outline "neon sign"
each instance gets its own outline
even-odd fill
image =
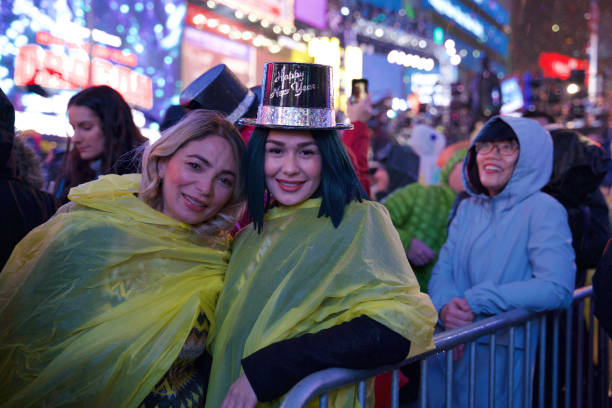
[[[458,4],[454,4],[447,0],[426,0],[438,13],[447,17],[480,39],[484,39],[485,35],[485,30],[483,24],[475,18],[471,16],[468,10]]]
[[[542,52],[539,57],[538,64],[542,69],[543,75],[546,77],[565,79],[569,79],[571,75],[571,70],[584,70],[588,73],[588,61],[574,58],[564,55],[556,53]]]
[[[116,49],[112,49],[101,45],[95,44],[92,51],[92,56],[111,60],[124,65],[133,66],[137,66],[137,56],[134,54],[129,52]],[[43,45],[57,45],[64,46],[69,49],[79,49],[89,53],[90,46],[90,42],[81,43],[77,43],[66,41],[45,31],[40,31],[35,34],[36,42]],[[94,32],[101,32],[98,30],[94,30]]]
[[[293,7],[293,2],[288,0],[217,0],[217,2],[235,10],[240,10],[246,14],[253,14],[259,19],[264,19],[282,26],[292,26],[294,22]]]
[[[0,86],[17,109],[28,113],[43,112],[65,115],[65,106],[70,96],[80,89],[73,84],[85,84],[105,78],[109,82],[113,81],[126,89],[119,89],[137,110],[145,111],[141,106],[152,107],[146,110],[146,123],[152,126],[161,121],[168,106],[178,102],[178,95],[182,89],[181,68],[184,55],[181,51],[187,4],[185,0],[110,1],[106,0],[12,0],[8,2],[0,0]],[[43,50],[22,52],[38,69],[38,74],[32,80],[32,74],[21,65],[17,74],[15,66],[20,48],[27,45],[38,45]],[[50,96],[43,97],[36,88],[15,85],[15,76],[43,83],[54,83],[62,88],[47,89]],[[137,85],[142,89],[138,96],[129,90],[128,83],[140,84],[139,80],[144,80],[144,85]],[[107,64],[98,64],[94,67],[92,61],[97,59],[119,66],[109,71]],[[51,64],[57,72],[46,70]],[[149,79],[143,78],[136,74],[146,75]],[[46,50],[52,51],[52,55],[47,55]],[[56,107],[49,110],[49,105]]]
[[[422,7],[425,9],[431,9],[447,19],[456,23],[458,27],[477,39],[481,43],[485,44],[493,50],[503,56],[507,55],[508,41],[508,36],[501,31],[492,24],[487,22],[476,14],[461,2],[457,0],[422,0]]]
[[[30,44],[20,47],[15,61],[14,81],[16,85],[21,86],[36,84],[47,88],[71,90],[82,88],[92,85],[107,85],[119,91],[127,102],[145,109],[151,109],[153,105],[153,86],[151,78],[125,66],[137,66],[137,57],[133,54],[99,45],[94,45],[91,51],[92,59],[90,68],[89,43],[68,43],[57,37],[45,32],[37,32],[35,41],[44,45],[62,45],[69,49],[69,54],[55,52],[35,44]],[[110,61],[116,62],[123,65],[114,64]]]
[[[498,3],[494,0],[472,0],[472,2],[476,4],[497,22],[501,25],[507,25],[509,22],[509,15],[505,8]]]

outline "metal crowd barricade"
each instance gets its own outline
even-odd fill
[[[495,371],[495,355],[496,335],[508,332],[508,372],[514,373],[513,353],[517,328],[524,327],[525,352],[523,358],[523,396],[522,407],[555,408],[560,406],[559,397],[564,408],[609,408],[610,402],[608,394],[609,375],[608,336],[600,328],[596,338],[592,304],[588,308],[588,316],[585,320],[585,299],[592,297],[592,286],[588,286],[575,290],[572,304],[568,309],[537,313],[518,309],[484,319],[464,327],[439,333],[434,336],[435,349],[403,361],[397,364],[369,370],[361,370],[334,368],[323,370],[305,378],[293,387],[283,400],[280,408],[292,408],[305,407],[308,402],[318,398],[320,408],[328,407],[328,393],[343,386],[358,383],[358,399],[362,407],[366,407],[366,380],[392,370],[391,397],[391,408],[399,408],[399,368],[419,360],[421,365],[421,377],[418,406],[422,408],[427,407],[427,388],[431,385],[427,383],[428,357],[440,353],[445,353],[446,371],[445,408],[452,407],[453,384],[452,380],[453,370],[452,348],[463,343],[470,349],[468,399],[469,407],[475,407],[475,352],[476,340],[484,336],[489,336],[489,380],[488,407],[495,407]],[[539,336],[536,356],[530,355],[530,329],[533,324],[537,325]],[[564,322],[565,340],[563,350],[559,350],[560,321]],[[537,380],[532,382],[532,358],[538,360]],[[500,405],[512,407],[515,395],[508,391],[506,403]],[[508,390],[513,390],[513,375],[508,375]],[[585,343],[583,326],[588,323],[588,338]],[[537,383],[537,396],[532,393]],[[548,320],[552,320],[552,326],[548,329]],[[552,335],[552,342],[547,339],[548,334]],[[594,383],[597,369],[597,384]],[[546,349],[552,345],[552,352]],[[546,361],[552,355],[552,362]]]

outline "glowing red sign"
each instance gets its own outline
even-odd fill
[[[21,86],[34,84],[53,89],[74,89],[85,88],[91,85],[107,85],[120,92],[127,102],[145,109],[151,109],[153,105],[153,88],[152,79],[126,66],[114,64],[109,60],[132,66],[136,65],[136,56],[95,44],[92,50],[91,77],[90,82],[90,61],[87,53],[59,54],[35,44],[29,44],[19,48],[18,54],[15,61],[15,84]],[[66,45],[69,49],[76,48],[88,51],[90,44],[69,44],[58,38],[44,32],[38,32],[36,38],[39,43],[47,45]]]
[[[538,64],[542,69],[544,77],[567,79],[570,77],[572,70],[584,70],[588,73],[588,61],[574,58],[564,55],[556,53],[552,53],[542,52],[539,57]]]
[[[45,50],[40,46],[32,44],[20,47],[15,63],[15,84],[19,86],[35,84],[45,87],[57,89],[72,89],[85,88],[90,85],[89,80],[89,58],[54,53],[50,50]],[[150,78],[131,69],[100,58],[94,58],[91,67],[91,85],[107,85],[117,90],[130,103],[146,109],[151,109],[153,105],[153,95],[152,82]]]
[[[99,44],[95,44],[92,52],[94,57],[102,58],[114,61],[121,64],[131,66],[133,67],[137,65],[137,57],[135,54],[115,49],[109,48]],[[47,32],[41,31],[36,33],[36,42],[43,45],[59,45],[67,47],[69,49],[81,49],[89,53],[90,44],[89,42],[81,43],[76,43],[68,42]]]
[[[205,9],[188,3],[188,6],[185,20],[186,24],[199,29],[217,33],[221,30],[218,29],[223,25],[227,25],[229,27],[229,31],[237,30],[241,32],[249,29],[244,26],[232,20],[211,12]],[[204,22],[199,22],[198,17],[204,17],[203,21],[215,20],[214,28]]]

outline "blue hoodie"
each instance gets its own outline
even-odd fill
[[[463,182],[470,197],[461,203],[449,230],[448,238],[440,253],[429,283],[429,293],[438,312],[454,297],[464,297],[475,315],[492,315],[518,308],[536,311],[567,307],[571,301],[575,277],[574,252],[571,245],[571,235],[564,207],[552,197],[539,190],[547,184],[552,171],[553,149],[551,136],[535,120],[513,117],[501,117],[513,130],[519,140],[520,151],[518,160],[510,180],[500,193],[492,197],[475,189],[475,181],[469,179],[468,169],[475,160],[474,144],[483,134],[477,135],[463,164]]]
[[[574,252],[571,243],[571,236],[565,208],[552,197],[540,191],[552,176],[553,148],[551,136],[535,121],[526,118],[500,117],[513,130],[520,144],[520,153],[510,180],[499,194],[492,196],[487,195],[474,174],[476,154],[473,144],[483,137],[482,131],[474,140],[463,164],[463,182],[470,197],[462,201],[450,226],[447,240],[441,250],[427,289],[437,312],[455,297],[465,298],[477,320],[517,308],[538,311],[568,307],[571,302],[575,279]],[[489,349],[488,336],[477,341],[475,387],[476,407],[488,407]],[[496,340],[496,374],[495,407],[507,407],[508,351],[508,337],[500,332]],[[469,370],[469,346],[464,357],[454,362],[453,385],[453,406],[467,406]],[[439,392],[446,381],[444,355],[440,354],[430,359],[429,384],[436,384],[428,394],[429,407],[443,407],[445,395]],[[514,339],[513,407],[520,407],[522,403],[524,329],[516,329]],[[537,325],[532,325],[530,350],[533,357],[537,343]]]

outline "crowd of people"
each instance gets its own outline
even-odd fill
[[[311,373],[330,367],[375,368],[398,362],[433,348],[433,333],[463,327],[484,318],[518,308],[539,312],[568,307],[574,288],[588,283],[595,267],[595,306],[605,328],[611,327],[608,303],[610,218],[603,184],[609,169],[609,148],[567,129],[557,129],[533,112],[519,116],[491,115],[462,140],[447,145],[443,129],[423,113],[388,124],[367,98],[348,103],[347,121],[337,121],[329,66],[299,63],[267,63],[261,86],[248,90],[225,64],[212,68],[186,87],[178,104],[167,111],[161,138],[150,145],[134,124],[130,108],[120,94],[105,85],[87,88],[70,99],[66,111],[74,132],[57,173],[42,192],[43,168],[14,127],[14,107],[0,92],[0,180],[5,220],[0,257],[0,407],[79,405],[141,407],[232,407],[277,406],[286,392]],[[469,349],[454,348],[455,373],[448,378],[442,356],[433,356],[428,374],[428,407],[445,407],[445,381],[453,381],[453,405],[467,406]],[[522,403],[523,353],[535,353],[539,333],[535,327],[527,345],[518,334],[514,347],[513,381],[516,406]],[[477,342],[476,406],[488,406],[489,345],[486,338]],[[495,352],[498,402],[503,406],[509,344],[503,336],[497,339]],[[357,387],[344,387],[329,397],[333,407],[356,407]],[[404,403],[416,399],[419,366],[407,365],[402,371],[410,380],[401,397]],[[370,404],[385,398],[369,391]]]

